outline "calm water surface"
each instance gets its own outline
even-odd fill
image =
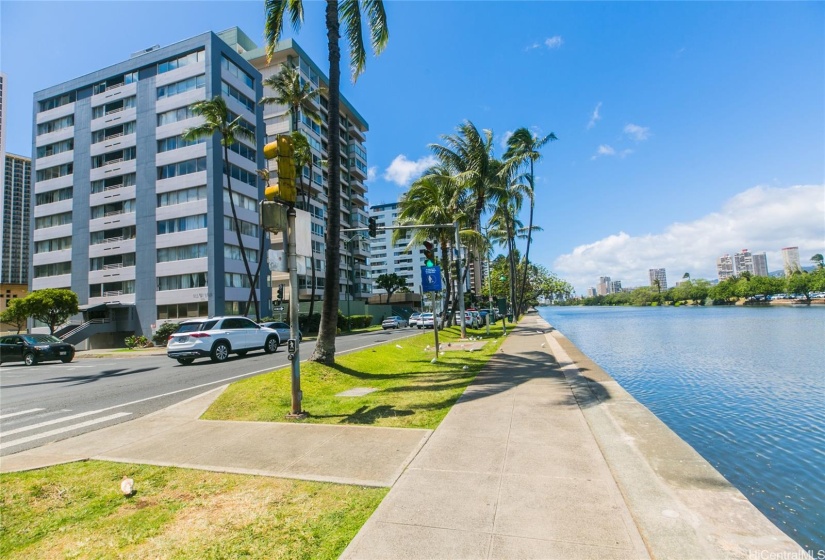
[[[571,340],[704,457],[772,521],[808,551],[825,550],[825,308],[816,306],[795,308],[647,307],[542,307],[539,314]]]

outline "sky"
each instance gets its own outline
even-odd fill
[[[431,2],[385,1],[391,40],[380,57],[369,56],[365,73],[353,84],[343,64],[342,93],[368,122],[369,203],[395,202],[433,161],[430,144],[439,142],[465,120],[494,133],[497,157],[503,155],[507,134],[523,126],[538,135],[555,134],[536,167],[535,223],[544,229],[534,235],[530,258],[573,284],[580,295],[606,275],[628,287],[648,285],[648,268],[666,268],[670,286],[688,272],[694,278],[715,278],[715,258],[745,249],[766,253],[770,271],[782,269],[781,248],[798,245],[803,266],[814,253],[825,253],[825,2]],[[0,69],[8,79],[6,148],[9,152],[31,156],[32,93],[127,59],[131,53],[156,45],[168,45],[198,34],[237,26],[263,45],[263,1],[48,2],[3,0],[0,4]],[[328,67],[322,2],[305,2],[305,23],[299,31],[285,29],[323,69]]]

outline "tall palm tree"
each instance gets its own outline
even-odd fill
[[[430,147],[442,164],[452,171],[455,180],[465,188],[473,201],[473,209],[469,217],[469,229],[481,234],[481,217],[489,203],[488,194],[500,168],[493,154],[493,134],[491,130],[479,131],[471,121],[467,120],[457,127],[457,134],[441,136],[445,144],[431,144]],[[481,268],[477,253],[471,252],[475,276],[475,290],[480,293],[481,277]]]
[[[193,114],[203,117],[204,123],[185,130],[182,135],[184,140],[191,141],[211,137],[217,133],[224,150],[223,167],[226,180],[234,227],[241,255],[250,285],[251,295],[255,308],[256,319],[260,322],[260,307],[256,291],[257,277],[252,274],[243,242],[240,222],[237,216],[234,193],[232,187],[229,157],[229,147],[242,139],[254,142],[255,138],[253,133],[244,126],[240,115],[230,122],[229,118],[230,114],[224,99],[219,95],[209,100],[198,101],[191,106]],[[248,314],[248,304],[243,314]],[[259,260],[263,258],[263,254],[258,256]]]
[[[516,233],[523,225],[518,218],[523,202],[525,187],[520,184],[505,185],[500,180],[496,185],[495,189],[497,204],[489,222],[490,231],[489,236],[494,240],[507,247],[507,256],[510,272],[510,293],[509,298],[514,311],[516,310],[516,299],[517,267],[516,262],[518,257],[515,242]]]
[[[299,118],[301,112],[314,121],[318,121],[322,119],[315,107],[316,100],[324,88],[313,88],[310,81],[301,82],[300,72],[293,64],[282,64],[280,71],[263,81],[263,85],[274,90],[275,96],[264,96],[259,102],[263,105],[274,104],[286,106],[290,114],[291,134],[293,141],[296,173],[299,183],[298,188],[303,200],[304,210],[309,210],[308,201],[308,193],[304,183],[303,167],[311,164],[311,151],[305,136],[299,130]],[[311,257],[312,274],[311,296],[309,314],[310,321],[314,310],[316,284],[315,279],[316,273],[314,253]]]
[[[522,127],[516,130],[507,141],[508,149],[503,156],[508,163],[504,168],[510,168],[511,172],[529,163],[529,171],[526,177],[529,188],[528,194],[530,201],[527,244],[525,251],[525,267],[523,273],[519,298],[518,310],[523,312],[524,300],[524,293],[526,288],[527,274],[532,237],[535,200],[535,187],[534,164],[542,158],[540,150],[551,141],[558,140],[552,132],[544,137],[540,138],[531,133],[528,129]]]
[[[443,224],[465,219],[462,209],[463,193],[454,180],[448,169],[442,166],[434,166],[413,182],[409,190],[400,199],[398,221],[401,225],[417,224]],[[446,296],[444,300],[444,312],[446,313],[452,294],[450,246],[454,239],[452,230],[444,228],[416,229],[409,246],[420,244],[432,238],[438,243],[440,249],[442,270],[446,285]],[[400,236],[400,230],[396,230],[393,235],[393,244]]]
[[[328,204],[329,218],[326,247],[327,278],[331,280],[326,284],[318,338],[315,349],[309,360],[332,364],[335,360],[335,342],[340,291],[339,285],[340,267],[340,210],[340,143],[337,138],[340,125],[340,23],[343,22],[350,55],[350,67],[353,81],[363,72],[366,62],[366,51],[364,46],[362,22],[366,22],[370,35],[370,43],[375,54],[381,54],[388,41],[389,36],[383,2],[379,0],[326,0],[325,16],[329,58],[329,97],[328,101],[329,127],[331,140],[328,145],[329,175],[329,189]],[[284,20],[287,14],[296,32],[303,22],[303,0],[265,0],[265,34],[268,56],[272,57],[283,32]],[[367,17],[362,19],[362,6]]]

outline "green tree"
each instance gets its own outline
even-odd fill
[[[709,290],[709,297],[713,300],[715,304],[731,304],[737,299],[736,288],[736,284],[739,278],[731,277],[720,282]]]
[[[786,279],[786,291],[790,294],[802,295],[807,303],[810,303],[811,299],[811,292],[815,291],[816,275],[802,271],[796,271],[791,276]]]
[[[375,285],[377,288],[386,290],[387,294],[387,305],[392,295],[392,294],[407,287],[406,280],[395,273],[390,274],[380,274],[375,281]]]
[[[505,168],[519,169],[529,164],[529,170],[525,176],[528,186],[527,193],[530,203],[529,216],[527,230],[527,242],[525,250],[525,262],[529,265],[529,256],[534,228],[533,223],[535,200],[535,185],[534,164],[542,159],[540,150],[551,141],[557,140],[556,136],[552,133],[541,138],[533,134],[526,128],[518,128],[507,141],[508,148],[504,155],[506,163]],[[524,305],[524,294],[526,287],[528,266],[525,266],[522,277],[518,309],[523,311]]]
[[[825,256],[824,258],[822,254],[815,254],[811,257],[810,261],[814,263],[816,267],[820,269],[825,268]]]
[[[14,298],[7,301],[7,307],[0,315],[0,323],[6,323],[12,325],[16,328],[16,332],[19,334],[21,330],[25,329],[29,314],[23,299],[19,298]]]
[[[23,305],[29,316],[49,326],[50,334],[54,334],[55,328],[64,323],[73,315],[79,312],[77,293],[67,289],[48,288],[34,291],[23,298]]]
[[[377,55],[382,52],[388,41],[389,36],[383,2],[379,0],[366,0],[362,3],[357,0],[327,0],[325,14],[329,60],[329,97],[328,102],[329,128],[332,139],[328,146],[329,175],[328,220],[326,251],[327,277],[330,281],[326,284],[317,344],[309,360],[330,364],[334,363],[340,290],[338,280],[340,273],[341,216],[340,147],[337,136],[340,126],[340,22],[344,23],[344,32],[349,48],[351,74],[354,81],[363,72],[366,62],[366,53],[363,36],[363,22],[369,30],[372,49]],[[285,17],[288,16],[294,29],[299,30],[303,20],[303,0],[265,0],[265,34],[268,55],[271,59],[282,35]],[[367,18],[362,17],[362,6]]]
[[[314,121],[319,122],[321,118],[315,107],[321,88],[313,88],[310,81],[302,81],[298,70],[293,64],[282,64],[280,71],[263,81],[263,85],[275,91],[275,96],[264,96],[259,103],[263,105],[274,104],[286,106],[291,118],[291,131],[299,131],[299,116],[301,112]]]
[[[204,122],[183,132],[183,138],[188,141],[211,137],[217,133],[224,150],[223,167],[229,194],[229,198],[235,232],[245,270],[249,281],[251,298],[254,303],[256,320],[260,321],[260,308],[256,290],[258,277],[252,274],[242,237],[242,230],[237,214],[230,170],[229,149],[241,139],[254,142],[255,136],[245,125],[240,115],[230,122],[230,114],[225,101],[221,96],[216,96],[212,99],[200,101],[193,104],[191,108],[194,114],[203,117]],[[244,315],[248,314],[249,309],[247,304]],[[259,260],[263,259],[265,255],[259,254]]]

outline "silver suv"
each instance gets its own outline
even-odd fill
[[[255,322],[245,317],[214,317],[207,319],[188,320],[181,323],[177,331],[169,337],[167,345],[167,356],[184,365],[190,364],[198,357],[210,357],[213,362],[224,362],[232,352],[243,357],[248,351],[262,349],[267,353],[277,352],[280,340],[275,330],[257,325]]]

